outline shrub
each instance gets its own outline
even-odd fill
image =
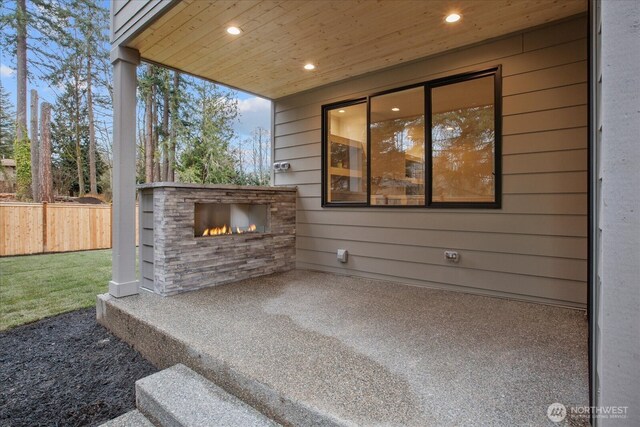
[[[14,145],[14,156],[16,163],[16,198],[19,200],[26,200],[31,198],[31,168],[30,145],[30,141],[27,137],[20,140],[15,140]]]

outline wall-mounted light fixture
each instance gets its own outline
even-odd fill
[[[273,167],[273,168],[276,173],[281,172],[283,172],[289,170],[291,166],[289,162],[283,161],[285,162],[274,162]]]

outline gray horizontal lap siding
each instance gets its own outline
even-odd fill
[[[176,0],[111,0],[111,41],[112,45],[123,45],[160,16],[179,2]]]
[[[275,161],[290,161],[291,172],[275,174],[275,185],[298,185],[297,218],[297,267],[428,286],[579,307],[586,307],[587,288],[587,24],[585,15],[567,21],[500,39],[281,99],[275,101]],[[321,208],[321,105],[356,98],[380,91],[449,75],[498,65],[503,65],[503,207],[499,210],[480,210]],[[443,249],[455,249],[461,252],[461,263],[452,265],[444,262]],[[339,247],[349,249],[350,257],[348,264],[339,264],[334,253]]]

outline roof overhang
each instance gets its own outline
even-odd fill
[[[268,98],[275,99],[352,77],[375,71],[565,18],[588,10],[586,0],[469,0],[447,1],[443,0],[333,1],[274,1],[268,0],[246,1],[221,1],[182,1],[176,3],[128,42],[128,46],[137,49],[144,60],[164,65]],[[444,18],[451,12],[461,13],[462,19],[454,24],[446,24]],[[235,37],[227,33],[226,28],[232,25],[241,28],[243,33]],[[308,71],[302,67],[309,62],[316,65],[316,70]]]

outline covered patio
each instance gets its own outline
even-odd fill
[[[162,369],[181,362],[282,424],[289,425],[551,425],[546,413],[550,403],[561,402],[568,406],[588,406],[587,321],[584,311],[396,284],[386,282],[297,270],[165,298],[146,292],[125,299],[102,296],[98,306],[99,321]],[[571,419],[571,425],[588,425],[588,419]]]
[[[108,293],[98,300],[98,320],[160,367],[185,364],[271,418],[286,425],[552,425],[545,411],[551,405],[630,408],[628,425],[636,425],[638,385],[637,198],[637,128],[638,96],[633,91],[638,61],[630,54],[637,45],[637,4],[632,2],[571,0],[505,1],[271,1],[113,0],[111,58],[114,70],[113,273]],[[165,298],[140,291],[135,242],[136,70],[143,60],[250,92],[272,101],[272,161],[287,167],[272,175],[272,186],[296,186],[295,270]],[[433,203],[433,143],[434,90],[492,75],[491,100],[480,103],[493,111],[492,165],[485,177],[491,188],[487,203]],[[412,206],[374,206],[388,194],[373,194],[375,150],[372,107],[387,94],[406,94],[416,88],[424,102],[416,102],[423,140],[416,157],[407,152],[382,172],[400,173],[394,201],[416,201]],[[447,108],[468,110],[475,103],[461,90],[461,103]],[[355,123],[363,124],[360,138],[341,132]],[[173,226],[160,215],[154,218],[154,231]],[[333,191],[347,193],[342,203],[331,203]],[[191,228],[183,243],[195,246],[197,237]],[[565,423],[588,424],[588,418],[573,419],[570,414]],[[345,126],[337,117],[361,114]],[[594,425],[611,425],[614,421],[594,417]],[[405,111],[404,106],[387,105],[389,112]]]

